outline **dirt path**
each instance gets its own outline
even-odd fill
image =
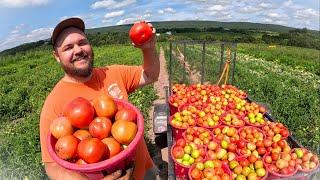
[[[159,55],[160,65],[160,72],[158,81],[154,83],[154,87],[157,92],[157,94],[159,98],[153,102],[153,106],[150,108],[149,115],[151,122],[149,123],[151,126],[150,130],[147,133],[147,134],[149,138],[152,142],[151,142],[154,146],[152,147],[153,155],[152,159],[153,158],[154,162],[159,169],[160,171],[160,175],[161,179],[167,179],[167,166],[166,162],[168,162],[168,148],[165,148],[161,149],[155,145],[155,135],[153,131],[153,124],[152,120],[153,120],[154,105],[157,104],[162,104],[166,103],[165,100],[165,91],[164,87],[169,85],[169,76],[167,70],[166,62],[163,48],[161,46]]]
[[[186,71],[189,76],[191,83],[199,83],[201,79],[201,75],[200,72],[193,69],[192,71],[191,68],[192,70],[191,66],[185,58],[184,54],[181,52],[179,48],[177,48],[177,53],[174,51],[173,50],[173,55],[177,58],[180,64],[185,66]]]

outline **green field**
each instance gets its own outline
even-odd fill
[[[1,56],[0,61],[1,65],[0,70],[1,75],[0,80],[0,175],[0,179],[43,179],[47,178],[44,172],[41,161],[39,137],[39,118],[42,105],[46,97],[56,83],[63,75],[63,73],[59,66],[53,58],[50,50],[32,50],[22,53],[18,53],[13,56]],[[94,47],[95,57],[95,66],[101,66],[113,64],[120,64],[137,65],[142,63],[142,57],[140,51],[131,46],[117,45]],[[152,86],[147,86],[130,95],[130,101],[134,103],[143,113],[146,120],[148,117],[148,111],[152,103],[156,98],[155,92]],[[146,130],[150,129],[150,125],[146,123]]]
[[[252,99],[258,102],[266,104],[271,110],[272,115],[278,120],[282,122],[288,126],[294,136],[305,146],[315,151],[319,150],[320,138],[320,87],[319,66],[319,50],[294,47],[278,46],[270,48],[266,45],[252,44],[238,44],[237,59],[234,80],[234,85],[247,92]],[[204,81],[216,84],[218,80],[220,71],[220,44],[206,44],[206,60],[204,66]],[[187,45],[186,52],[186,57],[187,61],[192,67],[200,72],[202,65],[201,61],[202,59],[202,46],[198,45]],[[173,72],[172,76],[175,82],[181,82],[182,75],[179,70]],[[231,83],[231,72],[229,75],[229,83]],[[180,43],[179,50],[184,49]],[[174,44],[173,51],[177,51]],[[169,54],[168,44],[166,49]],[[176,64],[176,58],[173,57],[174,60]],[[225,60],[226,54],[223,55]],[[181,65],[179,69],[183,69]],[[189,81],[184,82],[189,83]]]

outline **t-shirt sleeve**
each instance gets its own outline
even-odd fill
[[[50,125],[52,121],[53,120],[58,117],[58,114],[55,113],[53,103],[48,99],[47,99],[44,104],[40,117],[40,136],[41,148],[42,162],[54,162],[54,161],[49,154],[47,147],[47,136],[49,132]]]
[[[134,91],[134,90],[138,88],[143,70],[142,66],[136,66],[118,65],[117,68],[123,81],[125,87],[128,93],[130,93]]]

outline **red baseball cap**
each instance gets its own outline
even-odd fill
[[[58,24],[56,26],[53,31],[51,38],[52,45],[54,46],[59,35],[63,30],[69,27],[74,27],[80,29],[83,33],[85,30],[85,25],[82,19],[75,17],[71,18],[69,18],[62,21]]]

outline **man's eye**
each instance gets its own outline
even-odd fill
[[[84,45],[87,45],[89,43],[86,41],[82,41],[78,44],[82,46]]]
[[[72,49],[72,47],[70,46],[68,46],[64,48],[64,52],[65,51]]]

